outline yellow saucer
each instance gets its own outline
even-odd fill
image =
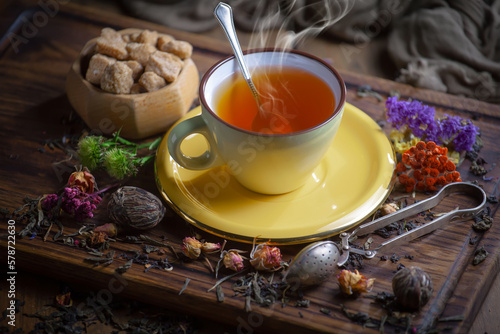
[[[201,229],[227,239],[251,243],[255,236],[275,244],[295,244],[323,238],[337,234],[358,224],[376,210],[390,193],[396,160],[391,143],[376,122],[363,112],[350,104],[346,104],[342,122],[335,138],[326,156],[304,186],[290,193],[279,195],[263,195],[248,190],[242,186],[227,173],[224,166],[204,171],[195,171],[182,168],[170,157],[167,146],[168,132],[158,148],[155,165],[157,185],[165,200],[187,221]],[[184,152],[191,155],[203,153],[206,149],[206,140],[200,135],[194,135],[184,141],[182,148]],[[200,113],[201,109],[197,107],[188,113],[183,119],[192,117]]]

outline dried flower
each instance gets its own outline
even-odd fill
[[[104,138],[99,136],[86,136],[79,141],[78,146],[78,153],[80,161],[82,164],[91,170],[94,170],[100,166],[102,162],[101,146],[104,141]]]
[[[73,172],[70,176],[68,180],[67,187],[72,188],[79,188],[80,191],[84,193],[91,194],[93,193],[96,186],[96,182],[94,177],[86,168],[80,171]]]
[[[134,162],[132,154],[121,148],[114,147],[107,151],[104,155],[103,164],[109,175],[118,179],[123,179],[130,175],[135,175],[138,169]]]
[[[253,248],[250,254],[250,262],[253,267],[257,270],[268,271],[278,270],[282,268],[281,264],[282,256],[279,247],[271,247],[264,243],[255,246],[255,238]]]
[[[228,251],[224,251],[221,255],[222,260],[225,267],[237,272],[243,270],[244,268],[244,257],[243,257],[239,254],[244,252],[242,251],[233,249]]]
[[[94,228],[94,232],[102,232],[107,234],[109,238],[110,237],[113,237],[117,235],[118,234],[118,230],[117,226],[113,223],[106,223],[108,224],[101,225]]]
[[[201,251],[205,254],[209,254],[217,252],[221,250],[221,245],[218,243],[214,243],[204,242],[201,247]]]
[[[182,252],[188,257],[192,259],[197,259],[201,254],[202,243],[195,238],[193,237],[187,237],[183,239]]]
[[[432,295],[433,291],[433,285],[430,276],[418,267],[413,266],[408,268],[404,268],[398,271],[393,278],[392,283],[392,288],[398,304],[404,308],[411,310],[418,310],[426,304]]]
[[[340,271],[339,275],[337,275],[341,291],[349,295],[362,293],[365,292],[369,292],[372,288],[374,281],[372,278],[368,279],[360,273],[356,268],[354,272],[345,269]]]
[[[93,217],[93,212],[102,199],[97,193],[88,194],[81,191],[79,187],[73,188],[66,187],[61,195],[53,194],[48,195],[43,199],[41,204],[43,209],[49,211],[62,209],[66,213],[74,216],[76,220],[81,221]],[[56,212],[56,216],[60,213]]]
[[[435,109],[415,100],[411,101],[398,101],[398,97],[389,97],[386,101],[386,107],[387,111],[386,113],[388,122],[392,123],[398,130],[405,126],[416,136],[419,137],[435,133],[437,130],[437,125],[435,119]]]
[[[108,234],[102,231],[101,232],[97,231],[97,232],[95,231],[91,233],[90,238],[89,240],[91,245],[97,245],[103,243],[107,240],[109,239],[109,238]]]
[[[440,145],[446,146],[455,151],[471,151],[480,129],[469,120],[465,120],[457,116],[452,116],[445,114],[443,118],[435,120],[435,109],[423,104],[418,101],[398,101],[397,97],[389,97],[386,101],[386,114],[388,122],[392,123],[392,126],[399,130],[408,141],[413,140],[415,136],[422,140],[432,141]],[[400,144],[404,140],[399,139],[394,142]]]
[[[400,209],[396,203],[386,203],[381,207],[380,212],[382,216],[383,216],[391,214],[395,212]]]
[[[418,143],[418,142],[422,140],[418,137],[416,137],[411,134],[403,133],[397,130],[392,130],[389,135],[390,138],[393,144],[394,148],[397,153],[402,153]]]
[[[154,141],[139,145],[120,137],[119,133],[115,133],[112,138],[108,139],[100,136],[86,136],[79,141],[78,148],[78,153],[81,163],[92,171],[100,168],[104,168],[110,176],[120,179],[137,174],[138,168],[151,161],[154,157],[154,153],[143,157],[138,157],[138,151],[141,149],[146,149],[153,151],[156,149],[161,141],[161,137],[154,140]]]
[[[55,297],[56,301],[56,303],[62,306],[68,307],[72,306],[73,302],[71,298],[71,292],[66,292],[68,293],[58,295]]]
[[[402,156],[402,161],[397,164],[396,169],[399,181],[405,188],[405,192],[410,192],[415,189],[419,191],[436,191],[438,186],[442,186],[454,182],[461,182],[460,175],[454,163],[448,160],[447,153],[447,148],[443,148],[437,145],[433,142],[419,142],[416,146],[412,146],[409,150],[405,151]]]

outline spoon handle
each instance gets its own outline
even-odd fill
[[[236,31],[234,25],[232,9],[228,4],[221,2],[215,7],[214,14],[218,20],[224,31],[227,36],[234,53],[237,61],[242,72],[244,78],[250,86],[255,97],[260,99],[254,84],[251,78],[250,73],[246,64],[243,60],[243,53],[237,37]]]

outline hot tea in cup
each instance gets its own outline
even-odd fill
[[[170,154],[179,165],[189,169],[202,170],[225,164],[227,172],[248,189],[265,194],[283,194],[297,189],[310,178],[332,142],[340,124],[345,104],[345,85],[338,72],[327,63],[312,55],[300,51],[264,50],[254,50],[246,53],[245,58],[262,101],[261,110],[257,105],[246,83],[240,74],[238,65],[233,56],[221,60],[206,72],[201,81],[199,93],[202,110],[201,114],[179,123],[171,129],[167,141]],[[208,143],[208,150],[197,157],[185,155],[181,148],[183,139],[195,133],[203,135]],[[258,112],[270,112],[271,117],[262,118],[269,122],[254,122]]]
[[[217,114],[223,120],[242,129],[259,132],[270,133],[288,133],[306,130],[324,122],[331,116],[335,106],[335,95],[326,82],[306,70],[294,67],[282,66],[256,69],[252,75],[253,81],[260,95],[263,110],[260,110],[246,82],[241,76],[236,74],[228,78],[221,86],[216,106]],[[279,118],[273,122],[273,114],[269,117],[264,117],[257,124],[255,120],[260,112],[271,112],[280,114]],[[279,126],[283,117],[287,126]]]

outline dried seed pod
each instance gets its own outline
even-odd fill
[[[430,276],[418,267],[413,266],[411,267],[402,269],[397,272],[393,278],[392,282],[392,286],[396,301],[399,305],[406,309],[415,311],[421,309],[429,300],[433,292],[433,285]]]
[[[112,195],[108,205],[108,211],[110,219],[122,229],[143,230],[149,229],[155,227],[162,219],[165,213],[165,208],[159,198],[147,191],[143,189],[131,186],[124,186],[115,191]]]

